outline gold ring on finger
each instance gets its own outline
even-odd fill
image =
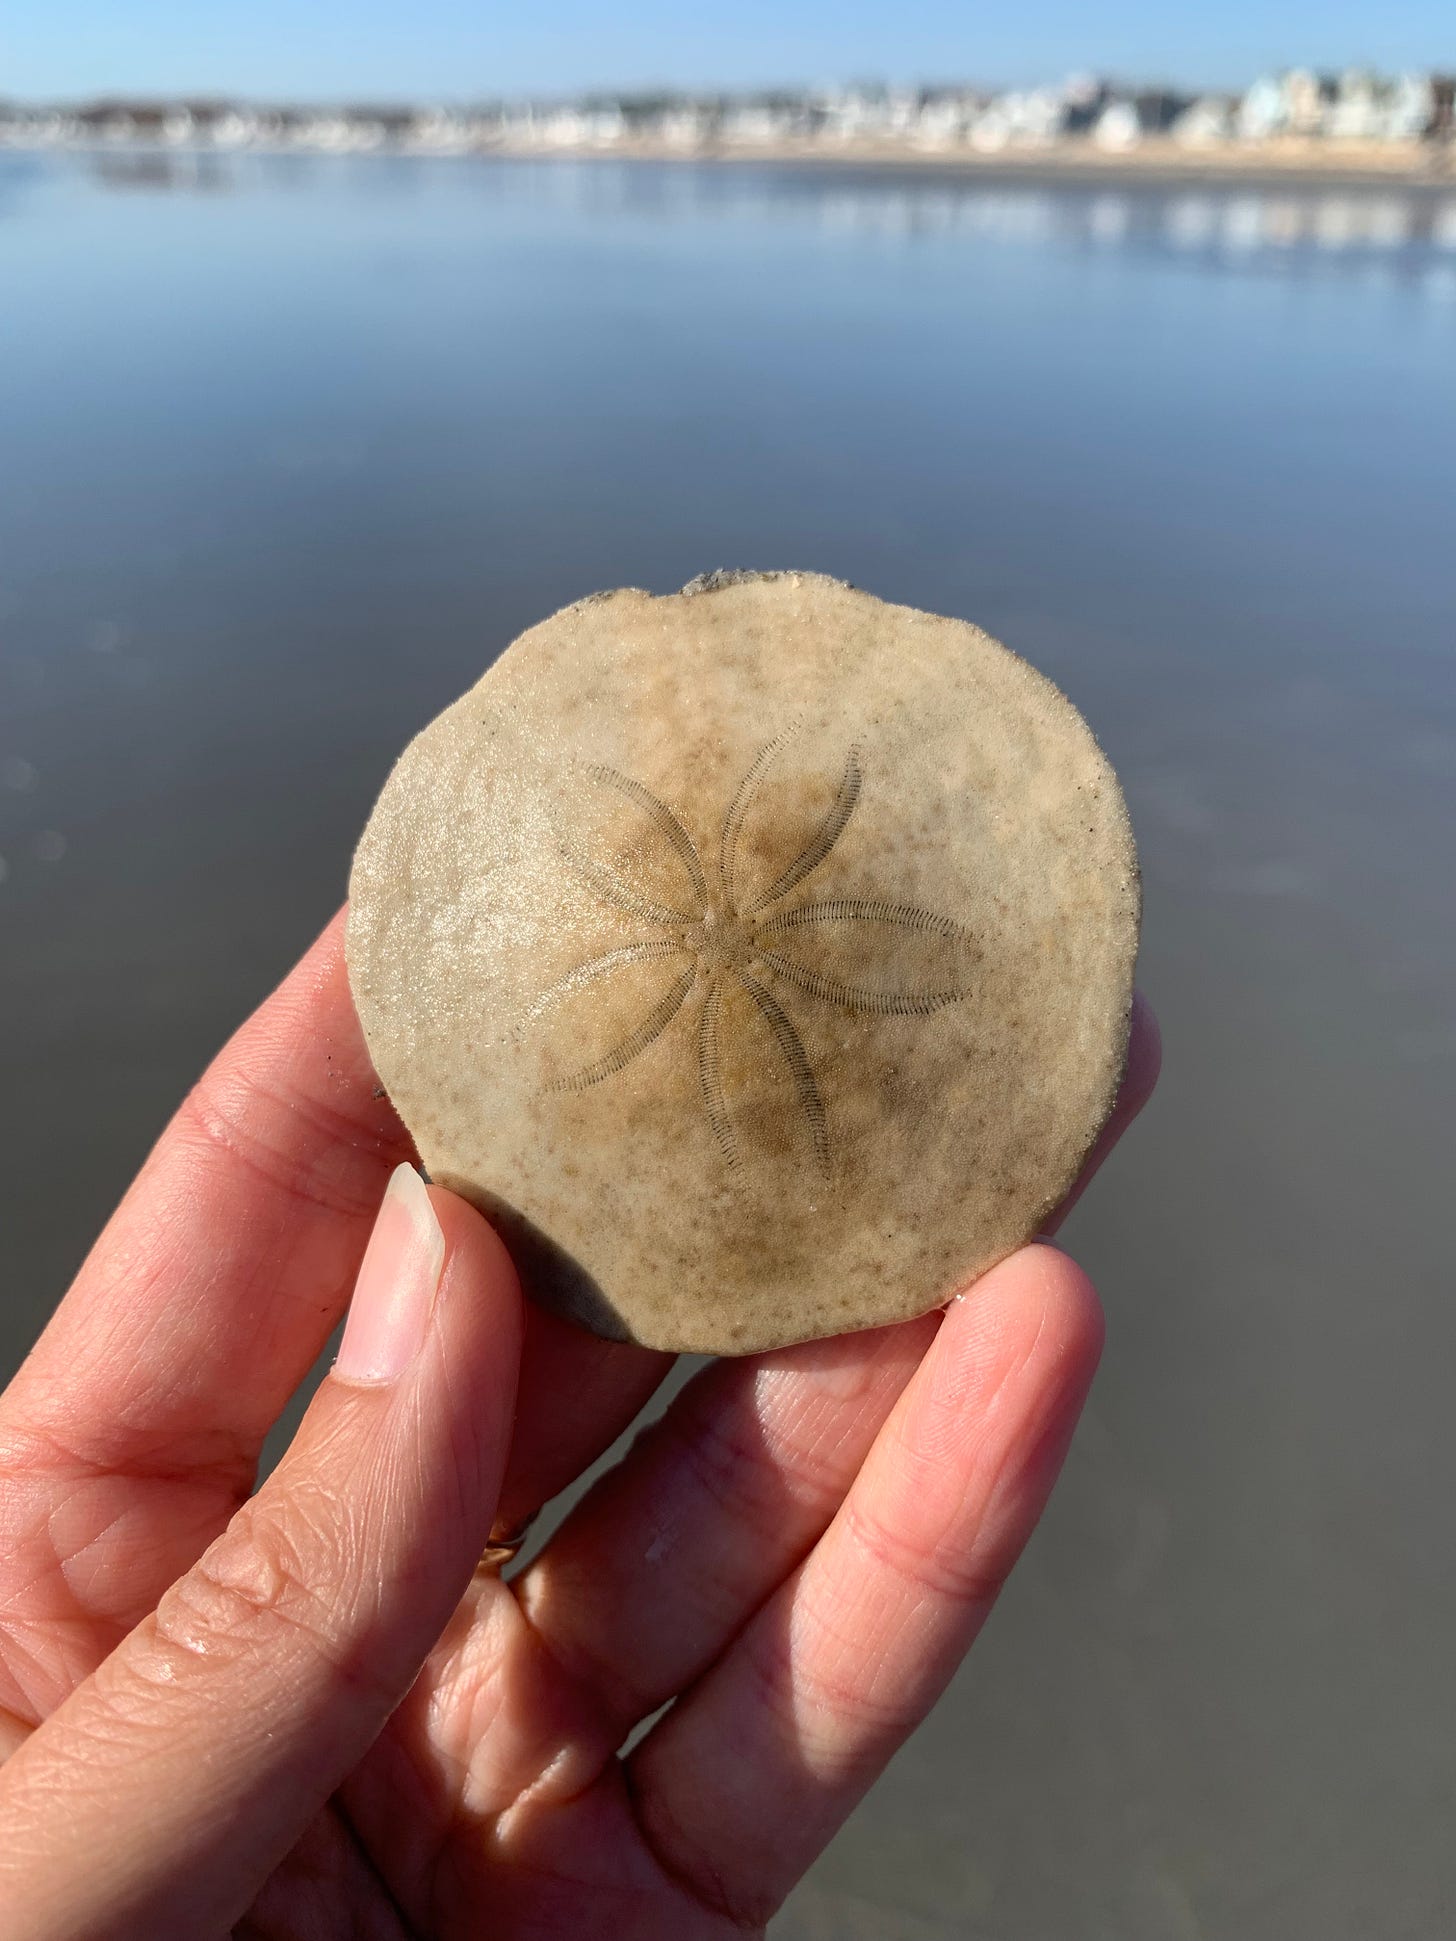
[[[535,1518],[534,1514],[513,1530],[503,1533],[492,1527],[489,1540],[480,1557],[473,1574],[477,1577],[498,1575],[517,1555],[524,1546]]]

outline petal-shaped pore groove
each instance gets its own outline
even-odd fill
[[[683,925],[694,921],[696,914],[657,901],[643,894],[608,866],[587,855],[570,842],[563,842],[560,849],[563,858],[603,903],[647,922],[667,926]]]
[[[663,1033],[676,1016],[695,982],[695,972],[687,971],[680,976],[666,995],[633,1030],[605,1055],[573,1074],[555,1083],[551,1089],[575,1091],[583,1090],[619,1072],[644,1051]]]
[[[793,726],[761,748],[735,792],[720,827],[715,888],[710,890],[698,850],[679,816],[651,789],[613,768],[595,764],[587,773],[643,814],[660,862],[682,866],[692,908],[677,908],[639,890],[612,865],[586,853],[566,834],[561,853],[602,904],[666,934],[637,938],[593,956],[565,973],[528,1009],[528,1020],[603,978],[677,956],[690,960],[664,996],[608,1051],[549,1087],[554,1092],[582,1092],[621,1072],[667,1031],[699,982],[705,987],[696,1030],[697,1087],[711,1135],[727,1168],[739,1166],[739,1143],[725,1083],[723,1032],[749,1028],[754,1011],[770,1032],[820,1171],[831,1172],[830,1127],[825,1103],[799,1029],[765,979],[820,1004],[867,1017],[923,1018],[970,995],[966,977],[978,954],[972,933],[954,918],[912,903],[871,895],[833,896],[785,910],[774,907],[818,870],[835,849],[859,804],[864,781],[858,748],[850,748],[829,809],[768,889],[745,904],[736,879],[741,831],[766,773],[795,738]],[[822,932],[839,925],[869,925],[952,944],[955,965],[927,989],[912,979],[889,987],[845,977],[831,964],[812,961],[823,949]],[[724,1007],[725,992],[736,986],[754,1009]],[[734,1059],[728,1069],[754,1069],[755,1060]]]
[[[814,1074],[797,1031],[771,992],[749,973],[740,971],[737,978],[770,1027],[789,1072],[813,1140],[815,1156],[821,1170],[828,1172],[830,1159],[826,1113]]]
[[[719,850],[719,871],[720,891],[726,906],[737,908],[735,873],[737,846],[744,819],[766,770],[793,737],[797,729],[791,727],[768,743],[761,749],[737,788],[723,822]]]
[[[759,935],[769,935],[800,927],[843,922],[873,923],[906,930],[930,933],[951,940],[969,943],[969,930],[951,918],[912,904],[898,903],[876,898],[837,898],[804,905],[766,917],[759,924]]]
[[[738,1158],[736,1137],[727,1109],[723,1086],[719,1037],[722,994],[722,983],[716,978],[709,983],[699,1020],[698,1046],[699,1080],[705,1111],[719,1149],[730,1168],[737,1165]]]
[[[535,1000],[526,1013],[527,1021],[533,1020],[553,1005],[566,999],[588,985],[618,970],[640,962],[659,961],[668,957],[685,954],[685,946],[675,938],[645,940],[605,952],[575,967],[560,978]]]
[[[606,765],[594,765],[588,773],[620,793],[643,810],[687,870],[698,911],[706,909],[709,901],[707,886],[696,849],[680,821],[661,799],[639,782]]]
[[[800,964],[780,951],[764,950],[760,959],[786,982],[822,1001],[852,1011],[884,1015],[923,1016],[960,1000],[966,993],[961,989],[921,992],[892,990],[853,983]]]
[[[807,877],[825,860],[840,838],[858,802],[862,783],[862,775],[856,750],[850,750],[834,802],[809,841],[768,890],[751,905],[747,914],[754,915],[778,901]]]

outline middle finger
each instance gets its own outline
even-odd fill
[[[595,1486],[514,1586],[523,1611],[555,1662],[596,1694],[610,1730],[622,1735],[705,1669],[827,1528],[886,1416],[934,1337],[941,1316],[934,1314],[898,1326],[809,1343],[758,1357],[716,1363],[695,1377],[623,1460]]]

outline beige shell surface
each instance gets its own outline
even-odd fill
[[[1140,906],[1135,849],[1118,782],[1076,709],[1043,677],[971,625],[890,605],[817,574],[712,575],[671,597],[628,589],[579,602],[529,631],[408,747],[389,778],[358,848],[351,881],[347,960],[373,1060],[432,1177],[476,1202],[499,1224],[533,1295],[602,1333],[673,1349],[738,1353],[905,1318],[937,1305],[1033,1233],[1070,1184],[1112,1105],[1125,1054]]]

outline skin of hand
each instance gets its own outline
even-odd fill
[[[1038,1241],[983,1276],[971,1297],[912,1323],[705,1367],[512,1581],[472,1572],[492,1530],[515,1528],[609,1447],[663,1378],[671,1357],[600,1341],[523,1302],[506,1250],[469,1205],[399,1169],[412,1150],[374,1078],[349,998],[338,919],[205,1074],[157,1145],[0,1407],[0,1931],[11,1941],[186,1941],[232,1933],[256,1941],[495,1937],[730,1937],[758,1931],[941,1692],[981,1625],[1046,1502],[1098,1361],[1103,1321],[1092,1286],[1065,1255]],[[343,1348],[279,1468],[252,1494],[262,1440],[343,1314],[358,1278]],[[1139,1004],[1124,1090],[1083,1182],[1151,1093],[1159,1058],[1156,1025]]]

